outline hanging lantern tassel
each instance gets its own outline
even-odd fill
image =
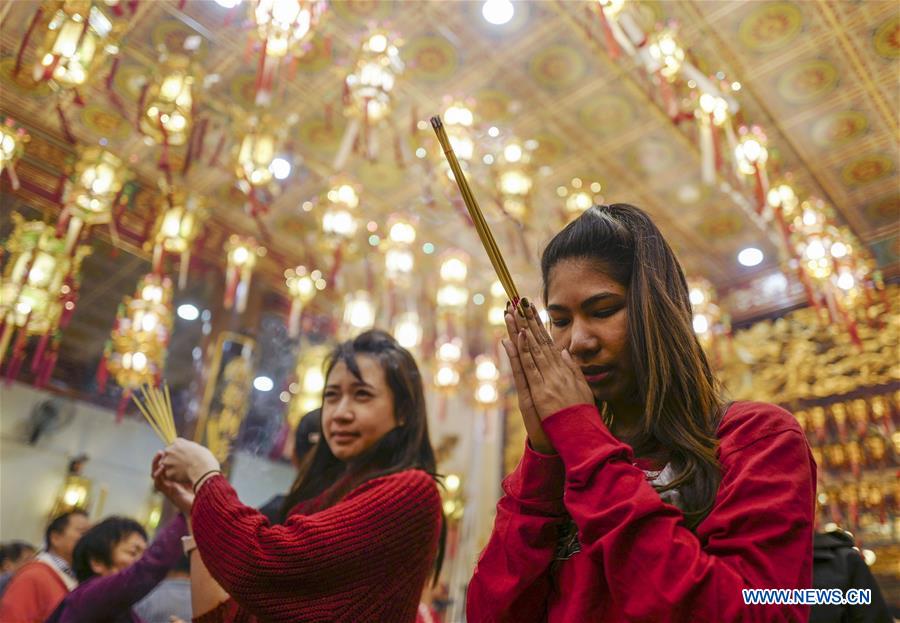
[[[292,299],[288,321],[288,334],[290,338],[297,338],[300,334],[300,324],[303,308],[302,304],[296,297]]]
[[[132,394],[131,389],[124,389],[121,397],[117,407],[116,416],[116,422],[117,424],[122,422],[124,418],[124,415]]]
[[[766,197],[768,190],[768,183],[765,166],[761,167],[758,162],[754,162],[753,165],[754,169],[755,187],[755,195],[757,207],[757,213],[761,215],[766,205]]]
[[[699,123],[699,136],[701,160],[701,174],[703,182],[709,186],[713,186],[716,180],[715,165],[715,150],[711,114],[700,114]]]
[[[186,287],[190,264],[191,253],[189,249],[185,249],[180,255],[178,287],[182,290]]]
[[[109,376],[108,365],[109,347],[107,346],[101,358],[96,375],[96,379],[99,392],[103,393],[105,392]]]
[[[604,7],[601,3],[597,3],[596,8],[604,35],[605,45],[611,59],[618,59],[621,55],[621,49],[618,44],[615,37]]]
[[[66,243],[65,250],[67,255],[71,255],[81,235],[84,222],[79,218],[72,215],[68,220],[68,227],[66,237]]]
[[[5,357],[6,351],[8,350],[12,337],[15,328],[12,322],[8,321],[3,324],[2,334],[0,334],[0,365],[1,367]]]
[[[738,143],[736,135],[732,124],[730,118],[728,118],[723,125],[728,146],[728,151],[731,155],[735,154]],[[732,162],[734,177],[744,183],[744,177],[740,171],[739,165],[736,158],[732,157]]]
[[[31,363],[30,369],[33,374],[37,374],[43,362],[46,349],[50,336],[50,330],[41,335]]]
[[[228,267],[226,270],[226,276],[225,295],[223,304],[226,309],[230,309],[234,306],[240,275],[240,270],[236,267]]]
[[[360,122],[359,118],[353,117],[347,125],[340,145],[332,165],[332,169],[336,172],[342,170],[345,165],[360,131]]]
[[[16,173],[14,164],[8,164],[4,170],[6,171],[9,177],[12,189],[15,191],[19,190],[20,186],[20,182],[18,177]]]

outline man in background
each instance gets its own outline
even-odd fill
[[[134,607],[134,612],[146,623],[171,623],[173,617],[179,620],[190,621],[192,617],[190,574],[190,563],[187,556],[183,556],[175,566],[171,568],[166,577],[159,585]]]
[[[2,595],[9,581],[18,569],[27,562],[32,559],[36,552],[35,548],[31,544],[21,541],[14,541],[0,545],[0,595]]]
[[[0,600],[0,620],[4,623],[43,623],[70,591],[78,585],[71,567],[74,548],[79,539],[90,527],[87,514],[79,509],[57,516],[48,526],[45,533],[45,549],[32,561],[21,567],[10,580]]]
[[[309,412],[302,417],[295,430],[293,451],[291,457],[291,462],[298,471],[303,461],[319,440],[321,433],[321,409],[318,408]],[[275,496],[259,508],[260,512],[266,516],[272,524],[281,523],[281,510],[286,494]]]

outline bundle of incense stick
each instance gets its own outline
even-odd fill
[[[430,120],[453,174],[469,213],[474,223],[482,243],[497,275],[507,295],[515,307],[519,301],[519,296],[508,269],[478,204],[470,188],[439,116],[434,116]]]
[[[167,445],[173,443],[177,436],[174,420],[171,400],[168,385],[163,382],[163,389],[146,385],[141,388],[143,402],[135,396],[131,397],[134,402],[160,439]]]

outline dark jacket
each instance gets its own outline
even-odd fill
[[[845,592],[850,588],[871,590],[871,605],[816,605],[812,607],[810,623],[890,623],[892,619],[884,599],[875,580],[863,558],[854,547],[854,541],[850,535],[842,531],[834,531],[823,534],[815,534],[814,539],[813,584],[815,589],[829,589],[838,588]]]

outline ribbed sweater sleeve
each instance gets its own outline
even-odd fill
[[[382,583],[387,575],[403,575],[403,570],[421,566],[421,556],[433,556],[435,517],[440,508],[440,499],[433,479],[421,470],[409,470],[365,482],[332,507],[311,515],[292,515],[281,525],[273,525],[257,510],[242,504],[225,478],[215,475],[199,489],[192,511],[193,530],[200,554],[211,574],[242,608],[263,619],[292,620],[289,615],[300,602],[326,601],[334,619],[354,603],[357,607],[366,586]]]

